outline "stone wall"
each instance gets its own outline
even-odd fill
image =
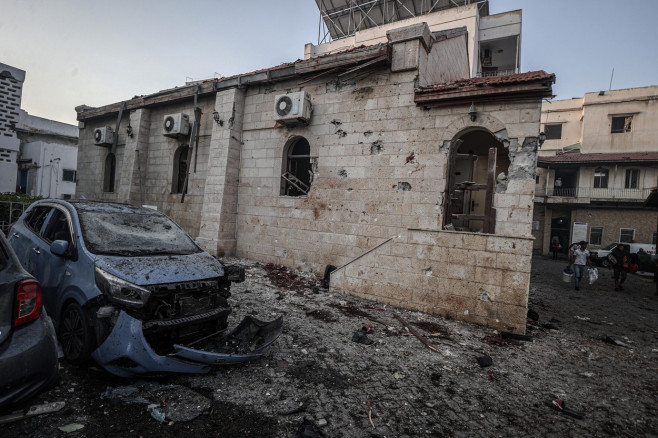
[[[441,231],[409,230],[389,240],[331,274],[331,287],[335,290],[389,304],[489,326],[501,330],[524,333],[526,320],[528,288],[530,277],[532,238],[524,237],[509,237],[472,233]]]

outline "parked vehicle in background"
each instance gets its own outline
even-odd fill
[[[230,307],[228,303],[231,282],[244,281],[244,269],[239,266],[224,267],[220,262],[204,251],[170,218],[152,209],[120,204],[81,201],[43,200],[32,204],[10,230],[10,243],[25,266],[41,283],[44,290],[44,305],[54,320],[65,358],[73,364],[84,364],[91,358],[111,373],[122,376],[156,372],[205,373],[215,364],[242,362],[260,357],[264,349],[278,337],[282,330],[282,318],[267,323],[246,317],[233,332],[225,334]],[[203,340],[211,350],[197,350]]]
[[[42,288],[35,278],[24,270],[2,232],[0,232],[0,408],[22,402],[36,395],[40,392],[52,386],[58,381],[59,373],[57,346],[53,324],[42,306]]]
[[[599,266],[607,267],[609,264],[607,257],[620,243],[615,242],[597,250],[591,250],[591,260]],[[634,243],[621,243],[626,247],[627,247],[631,255],[636,255],[641,249],[648,254],[652,256],[656,254],[656,244]],[[636,259],[634,263],[639,263]],[[642,267],[640,267],[641,271]]]

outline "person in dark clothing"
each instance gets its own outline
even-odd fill
[[[622,286],[627,277],[627,273],[623,266],[628,265],[630,258],[630,253],[625,247],[625,245],[620,243],[608,256],[608,259],[613,268],[614,273],[615,291],[621,291],[625,289]]]
[[[552,243],[553,260],[557,260],[558,258],[558,254],[559,250],[561,247],[559,240],[554,240]]]

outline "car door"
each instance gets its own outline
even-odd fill
[[[48,205],[37,205],[31,209],[25,218],[13,226],[9,233],[8,239],[17,257],[25,269],[36,277],[35,273],[37,258],[40,252],[38,243],[41,239],[41,232],[52,210],[52,206]]]
[[[53,207],[46,222],[42,228],[41,237],[35,244],[35,270],[33,274],[38,279],[42,286],[44,305],[55,319],[59,319],[55,311],[58,307],[58,295],[60,291],[60,287],[65,277],[71,275],[68,269],[75,251],[74,241],[72,237],[72,227],[70,213],[64,207]],[[50,245],[57,240],[66,241],[69,245],[68,256],[58,256],[50,252]]]

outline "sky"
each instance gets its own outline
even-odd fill
[[[303,57],[305,43],[318,43],[319,12],[314,0],[184,0],[0,0],[0,62],[26,71],[22,107],[32,115],[75,124],[75,105],[100,106],[182,85],[187,81],[233,75],[292,61]],[[654,23],[658,13],[658,0],[490,0],[490,14],[523,8],[521,71],[543,70],[556,74],[557,80],[553,89],[557,99],[580,97],[589,92],[609,89],[612,72],[612,89],[658,85],[658,26]]]

